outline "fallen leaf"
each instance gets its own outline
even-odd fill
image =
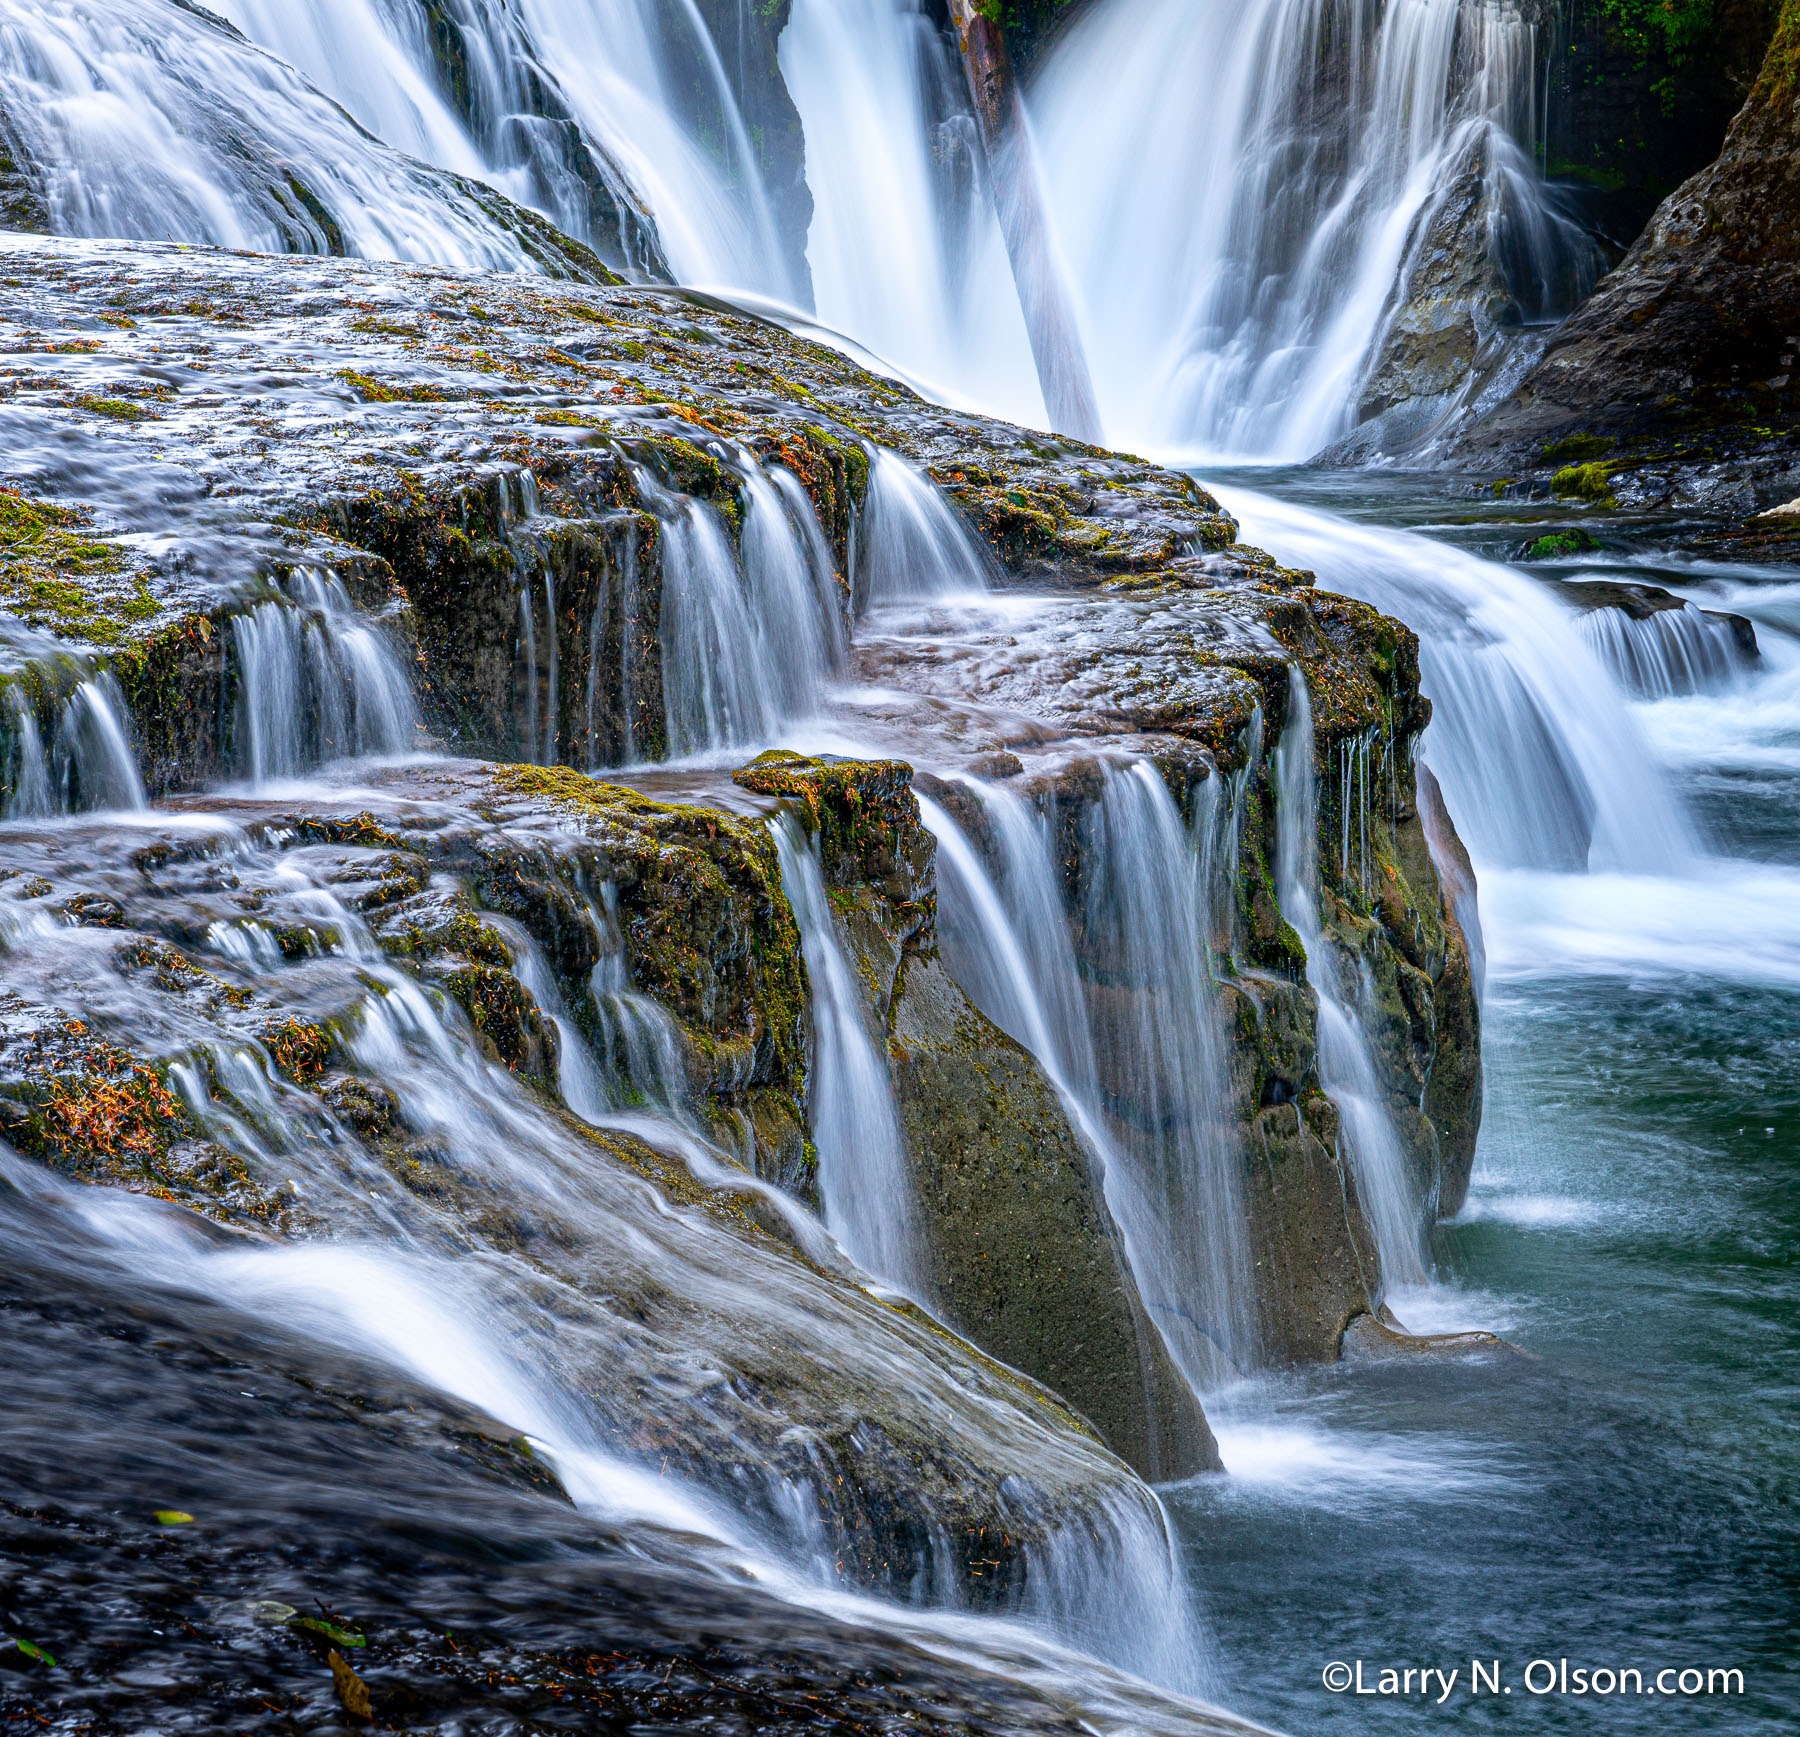
[[[345,1711],[354,1717],[366,1720],[373,1718],[372,1700],[368,1686],[349,1665],[340,1653],[334,1649],[327,1655],[337,1696]]]

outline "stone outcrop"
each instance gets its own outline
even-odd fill
[[[686,1049],[689,1109],[776,1156],[802,1138],[804,972],[766,827],[724,807],[663,804],[568,773],[439,762],[358,793],[364,807],[237,801],[254,893],[229,861],[184,846],[182,816],[123,833],[104,822],[13,834],[8,862],[26,907],[62,910],[74,935],[105,933],[109,950],[45,946],[29,968],[14,961],[0,1018],[0,1126],[12,1144],[65,1174],[175,1201],[224,1225],[282,1238],[366,1236],[398,1218],[421,1248],[471,1251],[542,1295],[559,1319],[558,1353],[621,1448],[715,1485],[758,1465],[745,1499],[783,1526],[785,1486],[812,1491],[846,1580],[871,1587],[910,1585],[923,1572],[947,1593],[1005,1607],[1031,1595],[1063,1528],[1161,1527],[1149,1498],[1082,1417],[1045,1386],[933,1323],[872,1298],[748,1170],[700,1165],[622,1125],[578,1121],[561,1104],[551,1017],[584,990],[608,941],[625,946],[632,982],[655,995]],[[453,1068],[377,1038],[386,997],[343,943],[358,930],[434,1000]],[[201,968],[222,910],[289,963]],[[282,1128],[278,1154],[242,1142],[235,1056],[256,1057],[258,1118]],[[614,936],[582,894],[604,883],[619,892]],[[528,988],[527,946],[558,988]],[[718,1373],[695,1382],[695,1357]]]
[[[1745,515],[1794,495],[1800,468],[1800,10],[1786,4],[1759,76],[1714,162],[1666,198],[1628,255],[1559,331],[1516,391],[1480,421],[1457,445],[1460,458],[1484,468],[1549,473],[1555,490],[1606,505],[1704,505]]]
[[[816,839],[842,942],[867,995],[871,1030],[885,1046],[923,1220],[927,1288],[942,1317],[991,1354],[1046,1383],[1095,1424],[1109,1445],[1145,1477],[1161,1481],[1219,1468],[1217,1450],[1199,1405],[1175,1368],[1138,1295],[1095,1168],[1058,1094],[1036,1059],[976,1009],[936,956],[935,842],[922,826],[906,766],[823,762],[773,752],[736,774],[737,784],[787,802]]]
[[[138,246],[10,243],[33,269],[3,292],[17,332],[4,389],[41,421],[60,460],[20,480],[1,575],[68,650],[9,678],[0,779],[18,779],[28,722],[48,742],[78,681],[116,682],[151,791],[172,792],[243,768],[244,711],[236,618],[294,574],[328,572],[411,663],[427,727],[446,746],[538,767],[406,773],[417,801],[450,803],[459,820],[421,831],[403,808],[305,833],[393,955],[459,1008],[479,1052],[540,1097],[554,1082],[567,1023],[601,1054],[623,1041],[593,974],[610,957],[661,1022],[686,1110],[755,1174],[727,1193],[735,1225],[806,1253],[767,1184],[808,1199],[814,1186],[804,1120],[806,987],[759,803],[796,804],[814,831],[890,1051],[916,1158],[944,1209],[933,1233],[946,1314],[987,1351],[1053,1387],[1142,1470],[1209,1464],[1210,1443],[1123,1271],[1102,1185],[1039,1066],[971,1007],[934,958],[928,843],[897,760],[847,769],[765,760],[723,786],[600,786],[565,767],[665,753],[661,611],[671,498],[711,514],[735,560],[754,467],[782,467],[815,516],[844,611],[874,444],[901,453],[932,478],[992,552],[1001,578],[1052,593],[1033,615],[938,640],[860,634],[851,667],[896,697],[869,701],[870,720],[955,717],[931,752],[1020,788],[1064,831],[1070,909],[1081,910],[1080,825],[1107,755],[1148,756],[1182,806],[1204,787],[1235,828],[1209,968],[1224,995],[1265,1355],[1282,1361],[1331,1357],[1346,1322],[1378,1300],[1380,1281],[1330,1103],[1319,1090],[1306,960],[1276,898],[1270,751],[1285,724],[1290,669],[1302,669],[1312,698],[1326,915],[1335,950],[1359,978],[1424,1220],[1459,1201],[1479,1112],[1478,1018],[1466,946],[1434,872],[1415,804],[1410,748],[1428,715],[1407,630],[1236,543],[1234,525],[1195,481],[1132,459],[934,407],[831,352],[699,297],[338,261],[248,259]],[[407,1179],[437,1176],[373,1091],[331,1060],[319,1091]],[[555,976],[563,1012],[519,995],[521,930]],[[670,1163],[619,1139],[607,1159],[683,1193]],[[254,384],[271,352],[292,358],[282,398]],[[145,1184],[204,1203],[155,1153]],[[147,555],[142,531],[170,540],[180,556]]]
[[[1348,444],[1400,449],[1426,436],[1433,425],[1479,389],[1480,377],[1502,361],[1502,331],[1518,324],[1523,315],[1495,251],[1501,217],[1490,181],[1487,140],[1475,140],[1456,174],[1425,213],[1406,250],[1407,268],[1393,312],[1361,386],[1357,412],[1358,424],[1379,423],[1379,428],[1359,427]]]

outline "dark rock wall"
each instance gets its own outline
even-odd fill
[[[1546,467],[1585,459],[1592,474],[1583,493],[1608,505],[1623,473],[1664,463],[1693,466],[1736,458],[1748,462],[1750,504],[1771,505],[1792,493],[1795,431],[1800,424],[1800,8],[1788,0],[1755,86],[1733,122],[1720,157],[1665,200],[1625,259],[1558,333],[1521,387],[1463,439],[1462,456],[1480,462]]]

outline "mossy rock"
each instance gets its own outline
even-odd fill
[[[1035,1059],[978,1012],[935,959],[908,959],[893,1003],[890,1054],[899,1108],[930,1242],[932,1290],[947,1320],[990,1353],[1044,1383],[1095,1424],[1111,1447],[1146,1478],[1165,1481],[1219,1468],[1217,1449],[1198,1403],[1175,1367],[1138,1297],[1098,1181],[1057,1094]]]

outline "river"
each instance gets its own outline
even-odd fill
[[[1468,1206],[1437,1233],[1433,1284],[1396,1306],[1415,1329],[1479,1326],[1500,1332],[1527,1357],[1342,1366],[1306,1377],[1248,1383],[1212,1406],[1230,1479],[1193,1484],[1172,1498],[1237,1707],[1284,1729],[1646,1730],[1790,1731],[1800,1702],[1793,1629],[1800,1589],[1800,1415],[1795,1406],[1800,1289],[1791,1257],[1800,1217],[1800,674],[1793,570],[1695,562],[1660,548],[1669,527],[1641,522],[1616,532],[1588,521],[1617,551],[1536,572],[1654,583],[1755,620],[1763,660],[1718,692],[1631,704],[1651,770],[1692,821],[1697,854],[1684,874],[1569,875],[1478,865],[1487,953],[1485,1118]],[[1323,507],[1369,526],[1409,526],[1438,545],[1495,556],[1566,522],[1542,504],[1495,508],[1447,498],[1436,479],[1265,470],[1230,477],[1287,504]],[[1636,1695],[1528,1695],[1523,1674],[1533,1659],[1596,1669],[1740,1668],[1749,1692],[1651,1710]],[[1385,1698],[1323,1692],[1324,1666],[1361,1660],[1370,1687],[1385,1667],[1460,1670],[1456,1688]],[[1250,529],[1284,556],[1283,507],[1226,492]],[[1473,1660],[1499,1661],[1514,1695],[1470,1694]],[[1320,581],[1367,591],[1370,576],[1321,564]]]

